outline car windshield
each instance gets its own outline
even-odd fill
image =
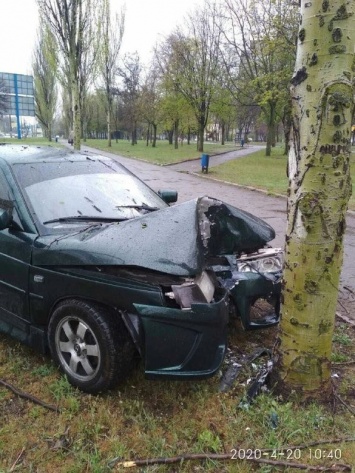
[[[87,224],[88,220],[106,221],[104,220],[118,221],[133,218],[143,213],[167,206],[154,192],[141,181],[122,167],[110,160],[70,161],[17,164],[13,167],[17,178],[36,220],[42,225],[69,225],[73,223]]]

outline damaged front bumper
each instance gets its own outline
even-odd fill
[[[144,331],[144,347],[145,373],[148,378],[162,377],[175,379],[204,378],[211,376],[218,370],[224,358],[227,347],[227,330],[229,313],[228,304],[228,292],[220,292],[218,300],[208,303],[192,303],[190,308],[182,310],[175,308],[135,304],[135,308],[137,312]]]

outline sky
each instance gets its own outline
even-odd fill
[[[126,3],[126,13],[125,30],[122,47],[122,53],[137,51],[143,63],[148,63],[153,49],[156,43],[161,41],[172,31],[177,27],[184,24],[184,18],[197,7],[204,4],[204,0],[111,0],[111,8],[118,11]],[[38,12],[35,0],[0,0],[0,16],[1,20],[0,35],[0,72],[5,72],[32,75],[31,67],[33,52],[36,43],[38,23]]]

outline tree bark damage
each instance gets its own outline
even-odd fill
[[[326,401],[331,392],[330,360],[340,273],[342,264],[346,209],[351,193],[350,171],[349,167],[351,150],[351,118],[354,100],[353,95],[355,27],[355,1],[301,0],[301,16],[295,72],[291,82],[291,89],[293,113],[292,136],[288,167],[289,175],[288,222],[286,236],[282,320],[275,350],[275,368],[272,375],[275,391],[287,396],[294,391],[304,400],[315,399]]]

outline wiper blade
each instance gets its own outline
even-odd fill
[[[42,222],[42,224],[47,224],[51,223],[77,221],[89,221],[109,223],[122,221],[127,220],[128,220],[126,217],[122,218],[114,218],[108,217],[92,216],[79,215],[75,216],[71,216],[58,218]]]
[[[119,205],[114,208],[120,209],[123,208],[131,208],[141,210],[154,211],[159,210],[159,207],[153,207],[143,204],[141,205],[134,204],[130,205]]]

